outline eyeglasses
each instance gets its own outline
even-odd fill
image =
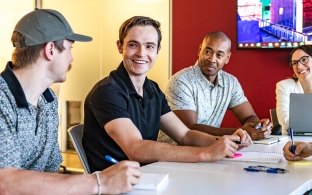
[[[298,66],[299,61],[302,65],[306,65],[309,61],[309,58],[311,58],[311,56],[302,56],[299,60],[295,60],[291,61],[289,65],[292,67],[296,66],[297,64]]]

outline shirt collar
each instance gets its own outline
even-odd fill
[[[18,107],[23,107],[28,108],[28,103],[26,99],[26,97],[20,83],[19,82],[12,70],[13,66],[12,62],[8,62],[4,70],[1,74],[1,75],[6,82],[8,86],[14,97]],[[47,102],[51,102],[55,99],[49,90],[50,89],[46,89],[43,93],[43,97],[45,98]]]
[[[127,71],[124,66],[123,62],[121,62],[116,71],[116,73],[126,86],[129,92],[129,94],[137,94],[137,93],[133,84],[129,76]],[[152,97],[154,95],[151,84],[149,81],[149,80],[146,76],[145,82],[144,80],[143,88],[147,91],[149,96]]]
[[[196,61],[195,66],[196,73],[202,77],[205,78],[205,79],[209,85],[209,86],[213,86],[215,85],[211,83],[205,76],[202,72],[199,65],[198,61]],[[224,87],[224,82],[222,78],[223,70],[220,70],[217,74],[216,80],[217,79],[216,85],[219,85],[220,87]]]

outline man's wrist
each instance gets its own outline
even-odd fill
[[[96,181],[96,187],[94,191],[95,193],[93,194],[96,194],[101,195],[102,193],[102,188],[101,181],[100,177],[101,171],[95,171],[95,172],[91,174],[94,175],[95,175]]]

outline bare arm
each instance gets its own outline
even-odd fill
[[[163,128],[171,130],[166,132],[170,137],[183,137],[184,141],[175,140],[177,143],[186,145],[201,146],[207,146],[207,142],[205,136],[207,136],[213,143],[215,137],[208,133],[204,133],[200,132],[197,130],[189,130],[187,134],[185,135],[179,133],[183,133],[180,129],[176,131],[176,124],[173,124],[169,122],[174,119],[171,119],[171,117],[176,118],[178,120],[177,116],[174,114],[170,117],[164,117],[164,120],[166,119],[170,121],[164,121],[164,123],[162,123],[167,125]],[[250,137],[247,133],[248,132],[241,130],[243,129],[237,129],[232,131],[234,132],[230,135],[223,135],[223,137],[227,138],[233,141],[240,141],[242,145],[247,146],[253,143]],[[203,138],[205,139],[201,140],[197,137]],[[184,127],[185,127],[184,123],[182,123]],[[176,134],[171,134],[173,133],[178,133]],[[196,125],[193,126],[196,127]],[[169,126],[172,125],[174,126]],[[201,125],[204,126],[206,125]],[[217,129],[219,128],[214,128]]]
[[[197,123],[197,112],[196,112],[192,110],[175,110],[174,112],[180,119],[188,128],[196,130],[207,133],[213,135],[220,136],[225,135],[229,135],[234,133],[236,129],[234,128],[219,128],[207,125]]]
[[[240,123],[241,125],[249,123],[257,123],[259,120],[258,116],[257,116],[252,107],[250,103],[248,101],[234,107],[231,109],[233,113],[236,117]]]
[[[226,138],[222,138],[216,141],[216,137],[199,132],[189,130],[171,111],[161,117],[161,126],[162,130],[178,143],[184,145],[184,146],[177,146],[165,143],[157,142],[158,141],[143,140],[139,131],[129,118],[121,118],[113,120],[106,124],[105,128],[108,133],[127,155],[129,159],[138,161],[144,163],[149,163],[159,161],[195,162],[219,160],[226,156],[233,156],[238,146],[231,140],[239,140],[238,135],[232,135],[232,137]],[[122,130],[127,126],[127,131]],[[192,147],[195,145],[200,147]],[[190,146],[185,146],[186,145],[192,145]]]
[[[241,128],[247,131],[253,140],[263,139],[265,137],[271,134],[272,123],[267,119],[263,119],[260,121],[249,102],[245,102],[231,109],[236,117],[243,126]],[[197,123],[197,112],[190,110],[175,110],[174,112],[183,122],[186,125],[191,129],[193,129],[210,134],[219,136],[232,134],[237,130],[234,128],[219,128],[207,125]],[[254,128],[258,123],[262,125],[262,127],[260,131]]]
[[[96,175],[89,174],[83,175],[70,175],[55,173],[51,173],[25,170],[21,170],[10,168],[0,169],[0,194],[29,195],[45,194],[46,195],[61,195],[66,194],[70,195],[79,194],[98,194],[98,189]],[[132,185],[137,183],[140,173],[138,169],[139,165],[137,162],[124,161],[101,172],[100,176],[101,188],[102,193],[114,194],[127,192],[132,190]]]

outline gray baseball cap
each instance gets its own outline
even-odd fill
[[[74,33],[69,24],[65,18],[62,14],[55,10],[47,9],[37,9],[23,16],[16,25],[14,31],[17,31],[25,37],[25,41],[21,42],[14,42],[13,45],[14,47],[21,48],[46,43],[52,41],[64,40],[65,39],[73,41],[79,41],[84,42],[91,41],[92,37]]]

